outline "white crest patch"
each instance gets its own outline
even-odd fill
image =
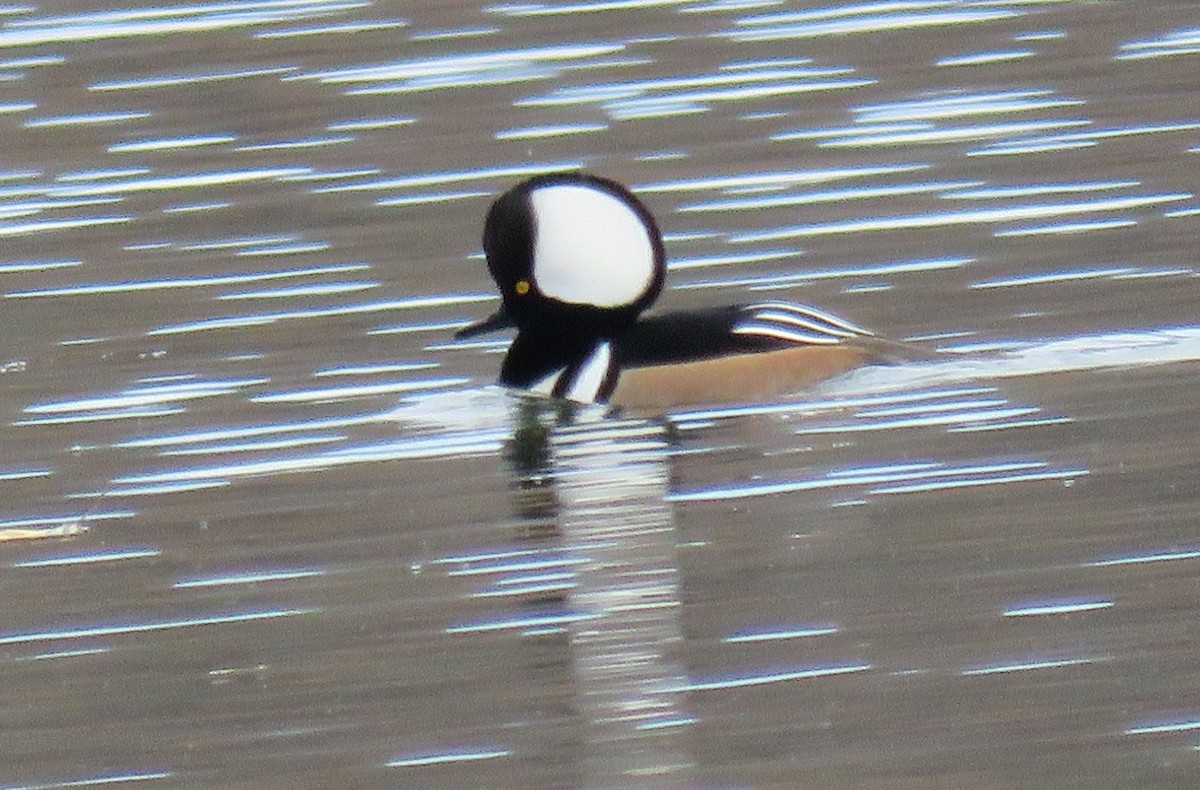
[[[564,302],[608,308],[624,306],[637,301],[652,284],[655,274],[654,248],[649,230],[638,213],[618,196],[588,185],[560,184],[537,188],[530,195],[535,223],[533,277],[541,293]]]

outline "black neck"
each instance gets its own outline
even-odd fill
[[[518,333],[501,366],[500,383],[515,387],[528,387],[559,370],[570,367],[585,359],[602,339],[592,336],[568,336],[523,330]]]
[[[610,338],[595,335],[573,336],[552,335],[520,331],[502,365],[500,383],[514,387],[529,388],[548,380],[548,395],[580,401],[606,402],[615,389],[620,370]]]

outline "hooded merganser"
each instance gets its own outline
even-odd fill
[[[665,250],[655,219],[630,190],[615,181],[583,173],[557,173],[530,178],[502,194],[490,208],[482,239],[488,267],[504,301],[497,313],[456,333],[459,339],[514,326],[519,330],[500,370],[500,384],[581,402],[607,402],[641,408],[765,398],[791,392],[865,364],[894,361],[907,347],[877,338],[868,330],[812,307],[783,302],[766,302],[640,317],[662,292],[666,268]]]

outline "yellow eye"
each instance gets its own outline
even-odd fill
[[[525,295],[529,292],[531,287],[529,282],[525,280],[518,280],[514,286],[514,290],[517,295]]]

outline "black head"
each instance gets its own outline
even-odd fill
[[[656,222],[644,205],[625,187],[613,181],[579,172],[537,176],[514,187],[494,201],[485,223],[483,242],[489,270],[501,293],[506,316],[520,329],[600,336],[612,335],[630,326],[661,292],[665,274],[665,254]]]

